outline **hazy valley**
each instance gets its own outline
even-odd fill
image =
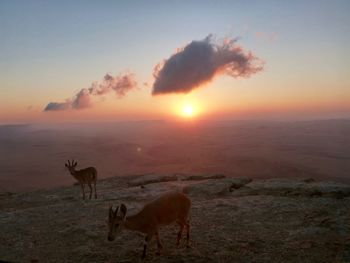
[[[283,178],[310,177],[345,182],[349,182],[350,160],[350,120],[321,120],[319,121],[282,122],[244,121],[197,122],[168,123],[162,121],[107,123],[75,124],[0,126],[0,191],[18,191],[54,187],[73,184],[74,180],[63,165],[66,161],[73,158],[78,161],[78,168],[96,166],[99,178],[144,174],[223,174],[231,176],[247,176],[253,178]]]

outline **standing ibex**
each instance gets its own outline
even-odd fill
[[[132,216],[126,216],[127,210],[125,205],[121,203],[119,216],[118,213],[119,205],[114,212],[111,205],[109,212],[108,228],[109,226],[108,240],[111,241],[115,240],[116,233],[125,227],[127,229],[141,232],[146,234],[142,257],[145,258],[148,245],[154,235],[156,234],[158,250],[157,254],[161,254],[163,248],[160,240],[159,231],[160,226],[169,224],[175,221],[179,224],[180,228],[179,232],[178,232],[176,245],[179,246],[181,237],[184,227],[186,227],[187,237],[187,247],[189,247],[190,229],[189,218],[189,212],[191,205],[191,201],[188,197],[181,193],[168,193],[145,205],[143,209],[138,213]]]
[[[81,187],[81,190],[83,194],[83,199],[85,199],[85,184],[89,184],[88,185],[90,189],[90,200],[92,196],[92,184],[94,185],[94,189],[95,199],[97,199],[96,186],[97,176],[97,172],[96,168],[92,167],[90,167],[83,169],[79,170],[75,170],[76,165],[77,167],[77,162],[73,160],[72,160],[71,164],[69,160],[68,159],[68,163],[65,164],[71,174],[79,183]]]

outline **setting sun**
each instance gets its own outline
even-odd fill
[[[193,105],[189,104],[187,104],[183,106],[182,111],[182,115],[185,117],[192,117],[194,116],[196,112],[195,111],[195,107],[194,109]]]
[[[185,105],[183,109],[183,112],[185,116],[193,116],[194,112],[193,106],[191,105]]]

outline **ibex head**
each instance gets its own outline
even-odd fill
[[[72,159],[71,164],[69,160],[68,160],[66,164],[65,162],[65,165],[70,172],[73,173],[75,170],[76,165],[77,167],[77,162],[73,160]]]
[[[109,209],[108,226],[109,230],[108,235],[108,239],[109,241],[113,241],[115,239],[116,235],[123,227],[125,223],[126,219],[126,215],[127,209],[125,205],[123,204],[121,204],[120,209],[120,215],[118,215],[119,205],[113,212],[113,208],[111,205]]]

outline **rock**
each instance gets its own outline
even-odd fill
[[[308,191],[315,193],[321,193],[322,196],[327,197],[331,197],[339,199],[345,198],[350,196],[350,186],[345,184],[329,182],[317,182],[319,183],[315,183],[305,186],[305,190]]]
[[[14,195],[14,193],[10,192],[0,192],[0,198],[10,197]]]
[[[236,182],[231,183],[231,186],[229,187],[229,191],[232,192],[235,190],[236,190],[249,183],[252,182],[252,179],[248,178],[248,180],[244,180]]]
[[[189,195],[193,196],[197,196],[210,197],[228,194],[230,191],[232,185],[236,185],[234,186],[239,187],[246,185],[252,181],[250,178],[246,178],[242,177],[243,178],[231,178],[208,180],[208,181],[195,184],[186,187],[186,191]]]
[[[163,182],[175,181],[179,179],[178,178],[177,175],[157,175],[152,174],[148,175],[145,175],[132,180],[129,183],[128,181],[128,185],[129,187],[140,186],[144,186],[148,184]]]
[[[216,179],[221,179],[226,178],[226,176],[221,174],[215,174],[213,175],[198,175],[182,176],[184,177],[180,179],[183,181],[197,181],[201,180]]]
[[[75,197],[71,196],[66,196],[61,198],[63,199],[61,200],[67,201],[71,201],[77,199]]]
[[[90,238],[94,239],[99,237],[99,233],[95,232],[97,231],[87,230],[85,234]]]
[[[244,191],[239,193],[241,195],[264,195],[285,196],[300,195],[301,191],[300,191],[305,183],[303,182],[287,180],[279,179],[269,179],[267,180],[258,180],[254,181],[251,183],[249,185]]]
[[[311,183],[315,182],[315,179],[311,178],[304,178],[306,179],[302,179],[301,181],[307,183]]]
[[[247,195],[264,195],[281,196],[304,197],[330,197],[340,199],[350,196],[350,186],[344,184],[327,182],[311,183],[306,183],[303,181],[299,181],[283,179],[270,179],[266,180],[257,180],[251,183],[245,188],[233,194],[240,196]],[[240,186],[233,185],[233,189]]]

